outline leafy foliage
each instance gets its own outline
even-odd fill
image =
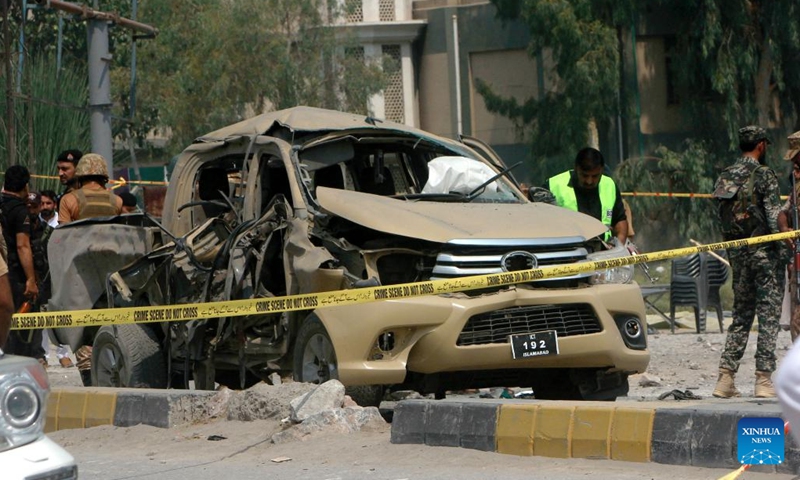
[[[355,43],[345,30],[329,26],[340,12],[335,7],[339,3],[320,0],[139,0],[138,21],[157,27],[160,34],[154,39],[137,42],[137,100],[135,117],[131,120],[131,49],[134,33],[120,26],[110,26],[113,134],[121,141],[133,135],[140,149],[148,144],[143,140],[155,132],[169,138],[168,153],[176,153],[200,135],[230,123],[265,111],[303,104],[366,113],[368,97],[382,90],[396,64],[365,64],[361,55],[345,55]],[[54,59],[58,42],[58,22],[62,17],[62,68],[85,72],[88,54],[86,26],[82,19],[47,8],[35,8],[24,25],[26,49],[30,56],[47,55]],[[101,0],[97,9],[131,18],[131,0]],[[20,7],[14,2],[11,37],[16,51],[22,16]],[[85,88],[79,91],[84,95],[79,104],[86,104]]]
[[[679,153],[661,146],[656,150],[655,156],[629,159],[618,166],[614,177],[622,191],[657,192],[688,192],[711,193],[719,169],[715,165],[714,157],[708,150],[708,145],[701,141],[687,140]],[[644,239],[638,247],[650,250],[672,248],[677,245],[688,245],[689,238],[704,242],[720,240],[715,207],[712,199],[696,198],[677,198],[669,199],[650,197],[628,198],[633,213],[637,241]]]
[[[642,19],[658,22],[660,18],[647,17],[655,6],[663,16],[677,21],[666,23],[674,28],[671,66],[684,120],[686,139],[674,152],[661,145],[647,158],[625,160],[615,173],[623,191],[632,191],[709,193],[719,171],[739,156],[737,131],[741,126],[756,123],[779,131],[800,129],[800,29],[800,4],[792,0],[759,1],[741,0],[659,0],[655,2],[568,0],[492,0],[501,19],[522,21],[531,29],[530,56],[551,51],[556,85],[543,96],[521,102],[495,94],[486,82],[478,82],[478,92],[483,95],[489,110],[511,118],[519,124],[538,155],[561,158],[555,162],[568,169],[569,154],[586,144],[589,119],[595,119],[599,127],[619,112],[626,115],[628,102],[619,79],[620,61],[618,37]],[[689,237],[704,241],[718,238],[714,208],[709,199],[670,199],[639,197],[631,200],[638,240],[649,239],[651,248],[686,245]],[[785,168],[771,151],[767,162],[780,173]],[[538,169],[552,173],[552,165]]]
[[[551,52],[553,85],[538,98],[530,98],[522,102],[495,94],[490,85],[480,79],[476,80],[477,91],[482,95],[489,111],[501,114],[510,118],[523,128],[527,138],[536,148],[537,155],[560,158],[559,163],[566,167],[570,166],[567,160],[579,149],[586,145],[588,137],[588,123],[591,118],[603,123],[619,111],[620,62],[616,24],[629,17],[633,8],[630,1],[564,0],[494,0],[500,18],[508,20],[519,18],[530,28],[531,40],[527,50],[533,57],[543,51]]]
[[[148,1],[142,12],[143,18],[157,19],[161,32],[158,38],[141,48],[141,89],[138,97],[148,100],[144,107],[158,112],[158,125],[171,133],[171,151],[177,151],[199,135],[254,114],[303,104],[365,113],[368,97],[384,88],[386,73],[377,65],[370,65],[344,54],[353,41],[327,24],[339,12],[324,9],[322,0],[176,0],[171,2]]]
[[[683,106],[693,134],[714,142],[720,148],[735,149],[737,142],[736,130],[743,125],[756,123],[766,126],[772,123],[781,126],[789,119],[796,118],[800,105],[800,66],[797,61],[800,56],[800,5],[791,0],[756,2],[743,0],[723,1],[677,0],[663,3],[671,8],[676,17],[686,20],[677,23],[674,69]]]
[[[76,68],[63,68],[57,71],[55,59],[51,56],[37,56],[29,60],[23,83],[28,96],[16,96],[15,101],[17,163],[26,165],[33,174],[57,176],[55,160],[59,152],[69,148],[86,150],[90,144],[89,113],[86,104],[88,92],[86,71]],[[4,160],[0,166],[3,172],[8,166],[8,144],[6,120],[4,116],[0,120],[0,157]],[[57,179],[46,180],[34,178],[32,187],[38,189],[57,189],[59,184]],[[0,111],[5,112],[7,96],[0,96]],[[4,71],[0,71],[0,84],[5,82]]]

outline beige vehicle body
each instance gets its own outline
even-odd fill
[[[152,221],[142,220],[137,239],[152,239],[144,256],[122,268],[114,267],[101,292],[92,293],[84,303],[106,302],[112,306],[182,303],[275,296],[442,279],[525,269],[535,266],[585,261],[625,253],[607,249],[598,239],[606,227],[586,215],[526,200],[502,162],[485,146],[474,147],[407,127],[360,116],[304,107],[259,116],[203,136],[178,157],[164,205],[163,241]],[[169,386],[192,379],[199,388],[213,388],[214,381],[242,386],[276,371],[309,382],[337,378],[368,403],[375,403],[386,389],[410,388],[442,396],[447,390],[491,386],[531,386],[538,398],[614,398],[627,392],[627,375],[644,371],[649,361],[642,296],[623,269],[472,291],[241,318],[217,318],[152,326],[104,327],[94,334],[95,384]],[[555,330],[559,353],[514,360],[509,336]],[[130,229],[131,220],[109,220],[71,228],[98,228],[97,223]],[[129,350],[152,352],[147,362],[124,358]],[[55,232],[76,242],[83,234],[68,228]],[[432,187],[436,176],[456,182],[448,187]]]

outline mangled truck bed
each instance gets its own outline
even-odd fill
[[[68,245],[75,252],[52,265],[55,290],[49,310],[144,305],[183,304],[234,299],[257,298],[395,284],[519,270],[626,255],[626,250],[609,248],[599,240],[606,227],[590,217],[546,204],[530,203],[519,190],[510,171],[491,150],[472,139],[456,142],[405,126],[361,116],[303,107],[258,116],[201,137],[180,155],[170,183],[160,223],[141,216],[88,221],[55,230],[49,254],[54,261]],[[338,377],[361,403],[377,404],[386,389],[409,388],[442,396],[447,390],[502,385],[532,386],[537,398],[612,399],[627,392],[627,375],[645,370],[648,360],[643,303],[629,266],[617,269],[476,291],[236,318],[219,318],[59,331],[75,349],[82,343],[94,345],[92,376],[95,385],[170,387],[214,388],[215,382],[241,388],[274,372],[312,383]],[[513,358],[511,337],[553,331],[558,352]],[[96,244],[80,244],[80,238],[103,238]]]

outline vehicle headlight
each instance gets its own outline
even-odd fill
[[[620,284],[629,283],[633,280],[634,265],[625,265],[594,272],[589,281],[593,284]],[[619,246],[612,249],[593,253],[588,255],[587,260],[591,261],[610,260],[608,259],[627,257],[631,253],[623,246]]]
[[[6,421],[11,426],[18,429],[24,429],[29,427],[37,420],[40,408],[38,397],[36,393],[31,386],[24,384],[13,385],[3,396],[3,405],[2,410]]]
[[[3,356],[0,352],[0,451],[17,447],[35,441],[43,435],[46,399],[49,389],[46,374],[43,369],[35,359],[23,357]]]

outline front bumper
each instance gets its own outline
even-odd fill
[[[9,450],[0,453],[0,465],[2,465],[2,479],[7,480],[72,480],[78,478],[78,468],[73,457],[60,446],[45,436],[31,443]]]
[[[650,359],[647,350],[635,350],[627,347],[613,316],[626,315],[638,318],[646,331],[645,311],[639,288],[636,284],[622,285],[600,285],[571,289],[534,289],[522,285],[474,297],[461,294],[430,296],[322,309],[316,311],[328,331],[336,351],[340,380],[347,385],[372,384],[398,384],[403,382],[408,372],[428,374],[485,370],[557,368],[599,368],[632,373],[644,372]],[[513,360],[509,343],[496,343],[481,345],[457,346],[457,339],[469,318],[475,315],[517,306],[587,304],[594,310],[602,328],[600,332],[559,338],[559,355]],[[377,349],[379,335],[388,331],[393,332],[396,347],[389,352]]]

